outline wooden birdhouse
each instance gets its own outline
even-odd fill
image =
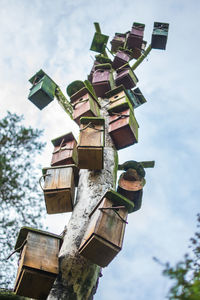
[[[131,50],[132,52],[132,58],[137,59],[141,56],[143,51],[145,50],[147,42],[143,40],[142,43],[141,49],[137,48],[135,48]]]
[[[76,150],[77,143],[72,133],[73,132],[70,132],[51,141],[54,146],[54,151],[52,157],[51,166],[55,166],[73,164],[77,164],[78,159],[77,156],[77,148]]]
[[[99,53],[103,53],[104,51],[109,38],[110,37],[103,34],[96,32],[95,32],[92,43],[90,49],[91,50]]]
[[[117,150],[119,150],[134,144],[138,142],[138,128],[139,126],[135,118],[133,110],[130,108],[117,113],[113,112],[112,111],[109,117],[109,129],[108,131],[112,139]]]
[[[92,94],[88,88],[84,87],[70,97],[71,102],[73,109],[73,118],[75,122],[79,125],[80,125],[80,118],[85,116],[86,117],[98,117],[100,114],[100,109],[99,111],[100,105],[97,98]]]
[[[113,60],[112,67],[115,69],[117,69],[128,63],[132,58],[132,52],[128,50],[118,50]]]
[[[142,201],[143,187],[145,183],[145,179],[141,177],[137,174],[136,170],[132,169],[128,169],[127,171],[122,173],[119,179],[118,184],[117,192],[127,198],[134,203],[134,211],[139,210],[141,207]]]
[[[100,201],[91,213],[89,217],[90,219],[88,227],[85,233],[83,238],[79,249],[79,253],[86,258],[99,266],[104,267],[108,265],[119,252],[121,250],[122,246],[126,222],[128,212],[132,212],[134,207],[133,203],[119,194],[113,191],[108,191]]]
[[[80,124],[80,131],[78,147],[77,146],[78,154],[78,166],[80,169],[84,169],[97,170],[103,169],[103,160],[104,138],[104,127],[105,122],[104,118],[94,118],[84,117],[80,119],[81,126]]]
[[[108,110],[109,114],[112,112],[120,112],[124,110],[129,108],[133,108],[133,105],[132,100],[128,92],[126,91],[129,91],[125,89],[123,85],[121,85],[117,87],[110,91],[105,94],[106,98],[110,99],[109,100]]]
[[[136,86],[138,79],[133,71],[130,66],[126,66],[118,69],[116,71],[114,78],[116,86],[118,86],[123,85],[126,89],[130,89]]]
[[[40,230],[27,227],[22,227],[19,233],[15,247],[16,251],[20,252],[20,257],[16,280],[14,290],[15,294],[22,296],[41,300],[45,300],[47,297],[59,272],[58,267],[58,255],[62,240],[60,236],[53,234]]]
[[[118,52],[117,51],[120,47],[123,48],[124,48],[125,43],[126,39],[126,34],[119,33],[115,33],[115,35],[111,42],[111,51],[114,53]]]
[[[140,23],[133,23],[133,25],[130,33],[128,34],[126,46],[127,48],[132,49],[136,48],[141,49],[142,45],[143,37],[144,33],[145,25]]]
[[[28,98],[33,104],[34,104],[41,110],[45,107],[52,101],[53,101],[55,95],[55,91],[57,86],[55,82],[42,70],[38,72],[31,78],[29,80],[32,84]]]
[[[43,168],[43,175],[40,179],[44,178],[44,186],[42,187],[44,194],[46,209],[48,214],[54,214],[59,213],[70,212],[73,210],[74,202],[75,185],[79,184],[78,183],[78,168],[74,165],[68,165],[64,166],[59,166],[55,167]],[[41,185],[41,179],[40,182]]]
[[[147,102],[145,98],[141,92],[139,88],[135,88],[134,90],[127,90],[127,94],[129,95],[131,103],[133,104],[133,107],[134,109],[138,107],[146,102]]]
[[[152,33],[151,47],[155,49],[160,49],[165,50],[166,48],[167,38],[168,36],[169,24],[167,23],[154,22],[153,35]]]
[[[113,71],[111,65],[112,64],[105,63],[107,64],[102,64],[95,66],[95,71],[93,74],[92,84],[94,88],[95,92],[98,97],[104,97],[105,93],[112,89],[114,86]]]

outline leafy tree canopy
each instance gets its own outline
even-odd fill
[[[179,262],[173,267],[167,262],[163,271],[163,275],[166,276],[172,280],[172,285],[167,296],[168,299],[173,300],[177,299],[186,300],[200,300],[200,234],[199,230],[200,226],[200,213],[197,216],[197,229],[198,229],[193,238],[190,239],[190,243],[191,253],[184,256],[183,260]]]
[[[14,247],[17,235],[21,227],[27,225],[35,227],[41,227],[41,217],[44,211],[44,201],[41,192],[38,188],[38,170],[35,165],[35,158],[42,150],[45,144],[40,141],[41,130],[30,128],[32,127],[27,128],[22,124],[23,116],[19,116],[8,111],[7,114],[4,118],[0,120],[0,204],[1,208],[0,213],[0,245],[1,249],[0,256],[1,265],[0,280],[1,287],[8,287],[14,284],[14,278],[16,274],[16,263],[12,262],[17,258],[12,258],[8,261],[4,260],[12,251]]]

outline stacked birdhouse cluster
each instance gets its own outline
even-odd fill
[[[71,117],[78,125],[80,130],[78,143],[71,131],[52,140],[53,150],[51,162],[51,167],[43,168],[40,183],[43,190],[47,213],[52,214],[72,212],[74,208],[75,189],[78,185],[80,169],[97,170],[101,171],[104,167],[105,130],[107,130],[113,142],[113,146],[117,150],[123,149],[138,142],[138,130],[139,126],[135,116],[135,109],[147,101],[137,85],[138,79],[134,71],[136,67],[146,56],[152,48],[165,50],[169,24],[155,22],[153,31],[151,44],[146,50],[146,43],[143,38],[145,25],[140,23],[133,23],[131,30],[125,33],[116,33],[111,42],[111,50],[108,49],[107,44],[109,37],[101,33],[99,24],[95,23],[96,31],[90,49],[98,53],[96,56],[90,73],[85,81],[77,80],[68,85],[67,91],[70,101],[62,94],[57,84],[42,70],[38,72],[29,80],[32,85],[28,99],[40,109],[48,105],[55,97]],[[108,190],[90,214],[88,226],[78,250],[80,254],[99,266],[104,267],[108,265],[121,249],[128,214],[140,209],[142,201],[142,194],[145,181],[145,168],[154,167],[154,162],[143,162],[129,161],[117,166],[123,172],[119,177],[117,190]],[[46,299],[58,272],[58,255],[62,240],[60,236],[31,228],[23,227],[19,234],[15,248],[20,254],[20,258],[15,288],[17,294],[38,299]],[[107,114],[102,117],[102,102]],[[105,117],[109,120],[109,127],[105,128]],[[28,288],[30,281],[32,286],[32,290]],[[135,60],[134,65],[130,64],[131,60]]]

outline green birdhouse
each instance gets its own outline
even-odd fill
[[[91,45],[90,50],[100,53],[103,53],[105,51],[105,47],[106,47],[109,37],[109,36],[96,32],[95,32],[93,40]]]
[[[129,96],[133,105],[133,107],[134,109],[138,107],[146,102],[147,102],[145,98],[141,92],[139,88],[135,88],[134,90],[127,90],[127,93]]]
[[[31,78],[29,80],[32,84],[28,98],[33,104],[34,104],[41,110],[45,107],[52,101],[53,101],[55,94],[55,92],[57,85],[42,69],[38,72]]]

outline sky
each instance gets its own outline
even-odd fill
[[[125,32],[130,30],[133,22],[138,22],[146,24],[144,39],[150,42],[154,21],[170,23],[169,33],[166,51],[152,50],[150,54],[135,72],[139,80],[138,86],[148,101],[134,111],[139,125],[139,143],[118,152],[120,163],[129,160],[156,160],[155,169],[147,169],[142,208],[129,216],[122,250],[104,271],[94,300],[145,300],[149,299],[158,300],[165,299],[170,283],[162,274],[162,267],[153,260],[155,256],[163,262],[169,261],[173,264],[182,258],[184,253],[188,251],[188,242],[196,228],[196,215],[199,211],[199,183],[198,179],[200,163],[199,154],[200,146],[199,117],[200,113],[199,94],[199,60],[198,50],[199,46],[198,31],[200,23],[200,2],[196,0],[153,0],[93,1],[75,0],[42,0],[18,0],[0,0],[0,117],[4,116],[7,110],[24,115],[26,125],[45,130],[43,138],[47,145],[43,155],[36,159],[43,167],[49,166],[53,148],[50,140],[71,131],[78,137],[78,126],[70,119],[55,100],[41,111],[27,99],[30,86],[28,80],[41,68],[57,83],[65,94],[67,85],[75,80],[85,80],[91,69],[95,53],[89,50],[94,32],[93,22],[99,22],[103,33],[110,36],[109,43],[115,32]],[[61,233],[71,214],[66,213],[61,215],[48,215],[44,221],[51,232]]]

